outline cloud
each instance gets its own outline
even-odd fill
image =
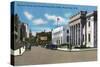
[[[51,20],[56,21],[57,17],[54,15],[45,14],[45,17],[49,20]]]
[[[73,15],[71,14],[73,13],[65,13],[65,17],[68,18]]]
[[[59,24],[60,25],[65,23],[66,21],[66,19],[60,16],[52,15],[50,15],[46,13],[44,16],[49,20],[53,20],[55,25]],[[59,18],[58,22],[57,19],[57,18]]]
[[[33,17],[32,14],[31,14],[27,11],[25,11],[24,14],[28,20],[32,20]]]
[[[51,31],[52,30],[48,27],[38,27],[39,30],[47,32]]]
[[[48,23],[44,20],[40,18],[38,19],[33,19],[33,21],[32,21],[34,25],[40,25]]]
[[[32,31],[32,35],[35,36],[36,36],[36,32]]]
[[[33,30],[35,31],[32,31],[32,35],[35,36],[36,36],[37,31],[38,33],[41,32],[45,31],[46,32],[50,32],[52,30],[50,28],[46,27],[35,27]]]
[[[52,30],[48,27],[41,26],[43,27],[37,26],[37,27],[34,27],[32,28],[33,32],[34,35],[34,32],[40,32],[44,31],[48,32]]]
[[[46,32],[50,32],[52,30],[48,28],[45,29]]]

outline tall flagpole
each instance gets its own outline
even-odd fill
[[[57,26],[58,28],[59,17],[57,17]]]

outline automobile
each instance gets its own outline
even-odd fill
[[[45,47],[48,49],[52,49],[56,50],[57,49],[57,45],[53,44],[47,44]]]

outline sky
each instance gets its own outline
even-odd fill
[[[50,31],[52,29],[57,28],[55,27],[60,26],[68,24],[69,18],[70,17],[80,11],[85,11],[90,12],[98,9],[97,8],[96,6],[84,6],[76,5],[60,4],[55,4],[39,3],[23,2],[15,2],[14,7],[14,14],[18,14],[20,21],[24,23],[27,23],[29,28],[32,32],[33,36],[34,34],[35,36],[36,32],[40,32],[45,30],[46,31]],[[58,21],[57,19],[58,17]]]

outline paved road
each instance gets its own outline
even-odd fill
[[[51,63],[49,64],[54,63],[60,63],[73,62],[88,61],[93,61],[97,60],[97,51],[96,50],[88,51],[73,52],[67,52],[55,50],[52,50],[39,47],[32,47],[31,51],[27,51],[21,56],[16,56],[15,59],[15,65],[25,65],[40,64],[46,64]]]

